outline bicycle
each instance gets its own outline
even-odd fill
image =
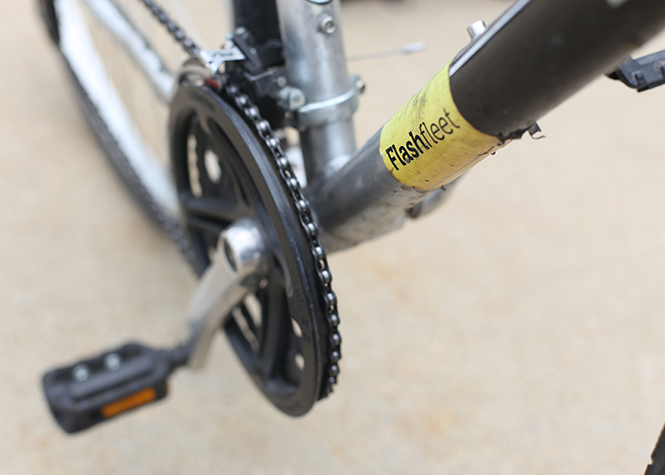
[[[410,214],[415,216],[423,212],[430,205],[434,204],[444,193],[438,192],[422,206],[416,207],[416,199],[422,197],[423,193],[416,193],[411,191],[399,189],[395,190],[394,187],[389,190],[389,185],[380,182],[377,177],[380,173],[385,175],[385,171],[382,167],[377,170],[377,165],[385,164],[386,169],[391,169],[397,172],[408,170],[412,163],[419,163],[415,161],[420,155],[425,156],[423,152],[427,152],[432,147],[440,142],[445,142],[445,138],[454,134],[456,130],[463,130],[463,124],[454,121],[450,116],[451,110],[446,109],[444,103],[443,113],[436,121],[425,124],[425,128],[418,131],[415,129],[410,129],[411,145],[409,147],[409,141],[405,140],[401,142],[394,140],[388,144],[391,147],[380,147],[386,150],[383,162],[370,162],[366,159],[359,158],[355,159],[354,165],[358,168],[353,168],[346,163],[346,158],[339,160],[340,157],[344,157],[350,155],[355,147],[348,144],[352,141],[351,137],[352,133],[349,128],[347,122],[345,126],[337,126],[347,129],[342,135],[346,135],[346,139],[340,142],[348,142],[341,148],[346,148],[341,152],[337,150],[333,152],[334,158],[339,162],[324,160],[318,163],[315,158],[313,162],[309,167],[307,179],[312,187],[320,187],[321,191],[315,191],[313,197],[314,209],[317,210],[318,221],[323,223],[323,229],[327,230],[330,235],[325,237],[330,243],[326,243],[329,250],[337,250],[357,244],[375,235],[388,230],[394,226],[395,222],[403,219],[405,209],[410,210]],[[297,362],[298,346],[297,339],[302,335],[307,336],[309,329],[307,324],[306,326],[307,319],[303,317],[298,317],[296,323],[299,325],[293,325],[293,329],[283,330],[287,333],[289,338],[297,337],[283,355],[271,355],[272,359],[286,358],[284,354],[288,355],[289,362],[282,372],[286,373],[291,380],[296,380],[300,377],[300,384],[304,384],[303,379],[309,379],[298,374],[298,370],[307,369],[312,370],[316,367],[317,376],[313,378],[317,383],[309,386],[307,389],[307,395],[298,407],[288,405],[284,406],[283,398],[279,398],[279,390],[276,394],[271,392],[268,388],[269,384],[259,378],[257,382],[267,394],[271,401],[283,410],[295,414],[299,414],[309,409],[316,399],[323,394],[328,392],[328,387],[320,383],[326,378],[335,377],[338,370],[335,364],[338,355],[334,354],[338,345],[339,337],[333,336],[332,342],[328,342],[323,339],[323,343],[319,342],[320,348],[313,345],[304,357],[304,361]],[[207,216],[212,212],[208,209],[196,208],[196,206],[202,206],[200,202],[192,205],[193,209],[189,210],[189,213],[195,216],[190,216],[190,226],[197,226],[205,230],[197,235],[191,231],[196,237],[190,240],[199,241],[197,246],[193,246],[193,248],[188,248],[186,243],[182,240],[182,236],[178,234],[177,219],[172,216],[177,216],[177,208],[174,204],[173,195],[169,198],[163,198],[164,193],[160,191],[154,191],[146,193],[139,186],[138,194],[148,205],[158,219],[162,221],[175,239],[180,245],[183,251],[188,258],[192,260],[196,269],[200,271],[207,266],[210,260],[211,249],[214,248],[216,241],[214,237],[218,235],[221,230],[219,226],[211,230],[208,223],[202,223],[191,224],[195,219],[197,213]],[[211,183],[218,183],[220,178],[229,175],[233,175],[234,165],[224,164],[224,166],[220,166],[222,172],[217,171],[213,172],[215,166],[209,165],[211,160],[206,157],[207,150],[200,150],[199,141],[204,141],[204,134],[197,129],[196,133],[187,134],[188,130],[183,124],[176,121],[174,124],[172,121],[172,147],[179,150],[180,158],[175,162],[179,163],[181,176],[179,190],[190,188],[190,192],[194,195],[197,193],[193,184],[197,180],[192,180],[191,176],[195,173],[188,168],[190,158],[187,154],[196,155],[196,165],[200,174],[198,180],[204,181],[203,175],[210,175],[209,183],[199,183],[200,187],[199,193],[213,193]],[[255,347],[258,343],[252,340],[252,333],[256,339],[256,328],[252,329],[252,321],[256,327],[257,320],[271,319],[264,314],[261,319],[253,318],[249,307],[254,304],[247,302],[244,306],[236,307],[236,305],[240,300],[236,301],[227,303],[239,310],[233,310],[230,308],[225,308],[221,311],[216,312],[219,318],[226,316],[230,312],[235,312],[233,320],[229,319],[224,323],[225,327],[242,359],[248,369],[252,372],[252,356],[256,351]],[[249,66],[236,69],[234,62],[228,62],[227,65],[229,77],[247,81],[255,88],[260,88],[265,86],[262,82],[267,78],[258,76],[264,73],[256,64],[251,64],[252,60],[251,44],[252,38],[243,34],[247,32],[236,32],[236,36],[233,39],[228,48],[222,51],[223,59],[231,58],[235,55],[235,59],[239,58],[238,49],[244,58],[244,61],[248,61]],[[523,118],[516,128],[515,123],[505,124],[498,123],[494,120],[491,124],[484,124],[483,119],[487,114],[483,111],[473,110],[473,104],[467,105],[456,104],[461,110],[465,107],[469,107],[471,111],[471,116],[475,111],[479,116],[479,118],[474,118],[473,124],[483,123],[481,129],[486,131],[489,130],[493,132],[492,134],[485,134],[494,137],[499,137],[499,141],[485,137],[478,136],[478,140],[484,139],[486,141],[482,143],[482,151],[486,152],[492,147],[503,145],[512,138],[516,138],[526,131],[537,132],[534,127],[535,121],[533,117]],[[319,106],[303,110],[302,97],[299,93],[298,89],[304,90],[304,88],[295,88],[288,83],[294,80],[293,78],[288,78],[283,87],[276,91],[272,91],[262,97],[271,99],[276,103],[281,104],[281,108],[290,112],[294,115],[298,114],[303,117],[303,123],[308,124],[310,120],[316,122],[316,120],[327,120],[327,117],[321,118],[317,117],[322,107],[318,102],[324,102],[330,98],[327,98],[321,101],[312,100],[307,91],[303,95],[307,97],[309,105],[313,102]],[[207,108],[206,101],[210,98],[199,92],[205,83],[208,87],[214,90],[221,90],[225,85],[220,83],[215,83],[215,79],[214,75],[211,76],[201,64],[210,58],[205,58],[199,59],[198,64],[193,65],[189,64],[182,70],[180,79],[188,84],[193,84],[190,89],[186,89],[193,95],[189,98],[198,104],[198,106],[190,104],[186,106],[182,105],[183,108],[188,107],[190,112],[192,107],[196,108],[198,115],[204,115],[204,111],[200,107]],[[88,370],[83,366],[77,365],[73,367],[68,367],[65,372],[59,373],[59,375],[71,375],[78,369],[82,383],[90,378],[89,371],[90,369],[104,372],[104,361],[110,357],[115,356],[107,366],[111,366],[107,370],[112,372],[117,371],[117,363],[116,359],[119,357],[123,360],[129,362],[136,358],[136,361],[146,361],[141,359],[145,355],[150,355],[150,357],[155,358],[155,353],[149,352],[141,353],[142,349],[133,347],[119,351],[108,353],[101,358],[87,364]],[[343,78],[341,81],[344,90],[333,95],[337,102],[330,104],[324,104],[330,107],[325,115],[338,114],[338,117],[344,117],[341,122],[347,121],[350,113],[355,106],[356,92],[361,86],[357,81],[350,84],[347,80],[346,72],[341,68],[336,68],[336,72]],[[163,372],[167,372],[177,365],[182,364],[186,361],[196,361],[196,359],[191,360],[190,348],[183,346],[175,353],[170,353],[166,361],[161,362],[164,367],[161,374],[157,375],[156,379],[160,381],[165,379]],[[381,212],[377,212],[376,209],[362,209],[365,203],[372,203],[382,198],[387,191],[389,192],[396,191],[400,201],[398,206],[393,207],[396,212],[392,214],[384,213],[385,207],[381,207]],[[351,191],[346,187],[340,187],[334,183],[350,183],[354,177],[367,177],[371,181],[378,182],[376,188],[369,191],[358,189]],[[463,82],[464,86],[458,87],[468,87],[469,91],[465,90],[452,94],[456,97],[465,97],[481,89],[476,78],[475,83],[473,77],[482,77],[478,73],[470,74],[470,78],[466,78]],[[336,315],[334,305],[334,296],[330,296],[327,291],[328,304],[329,303],[327,316],[331,319],[328,323],[330,325],[329,330],[336,327]],[[365,146],[357,157],[362,157],[363,153],[368,155],[372,154],[376,155],[376,151],[378,148],[378,141],[382,138],[377,135],[370,144]],[[431,181],[437,180],[448,181],[456,176],[455,174],[463,172],[466,168],[467,163],[461,163],[455,169],[455,173],[442,177],[435,173]],[[323,30],[322,34],[335,35],[334,26],[335,21],[334,17],[332,26],[329,21],[321,19],[320,26]],[[225,92],[227,99],[236,101],[236,105],[242,108],[243,100],[241,95],[237,95],[238,91],[234,92],[232,88]],[[425,185],[421,180],[408,174],[404,179],[410,186],[423,188],[430,185]],[[612,51],[613,57],[612,61],[605,60],[602,68],[598,65],[594,65],[594,76],[601,70],[617,61],[619,55],[616,51]],[[277,161],[278,170],[289,180],[294,176],[289,171],[288,163]],[[538,76],[539,72],[529,70],[529,73],[524,75],[535,84],[548,80],[542,76]],[[267,136],[263,138],[269,146],[273,147],[273,151],[279,158],[283,158],[276,146],[275,139],[281,139],[281,137],[271,137]],[[234,244],[230,244],[228,240],[235,239],[227,234],[227,243],[230,248],[229,252],[233,255],[234,245],[241,249],[243,244],[250,238],[244,237]],[[245,236],[250,235],[256,235],[256,230],[251,223],[244,228],[238,228],[237,232],[241,233]],[[242,178],[237,178],[236,186],[244,187],[248,189],[252,189],[248,183],[252,180],[246,176]],[[315,319],[317,323],[311,327],[319,330],[326,327],[325,319],[320,315]],[[478,49],[484,34],[480,33],[467,51],[467,57],[474,47]],[[305,145],[310,141],[317,145],[321,140],[312,138],[311,134],[305,133],[301,139]],[[268,78],[274,85],[279,85],[285,77],[277,73]],[[312,277],[310,276],[309,288],[319,286],[326,289],[327,282],[327,278],[322,279],[317,283],[312,283]],[[492,58],[501,58],[495,61],[505,60],[504,55],[493,53],[487,53],[486,61],[492,61]],[[164,396],[161,387],[154,394],[144,395],[147,393],[141,393],[145,397],[155,399]],[[295,185],[289,189],[290,183],[287,181],[280,186],[285,187],[296,196],[300,196]],[[318,257],[323,256],[322,251],[319,250],[315,240],[309,243],[315,252],[314,255]],[[561,65],[549,64],[550,70],[540,72],[549,74],[554,70],[558,70],[562,69]],[[252,269],[257,268],[265,267],[265,262],[248,262]],[[526,2],[519,2],[514,6],[513,15],[528,3]],[[186,145],[188,145],[189,139],[193,135],[195,138],[195,145],[185,152]],[[340,207],[352,216],[350,220],[345,217],[341,218],[339,217]],[[214,254],[214,259],[225,259],[218,245],[217,250]],[[279,124],[279,120],[285,120],[276,113],[277,117],[270,117],[269,122]],[[617,5],[617,8],[636,8],[633,0],[626,5]],[[130,182],[135,179],[130,171],[121,171]],[[217,320],[209,324],[210,328],[214,330],[218,327],[221,322]],[[486,40],[498,28],[490,26],[490,30],[484,37]],[[269,57],[272,52],[270,45],[266,46],[267,42],[263,45],[269,51],[261,53]],[[310,306],[315,306],[324,307],[321,311],[325,313],[326,304],[317,303],[310,303]],[[267,283],[279,279],[279,276],[271,273]],[[177,97],[175,103],[179,100],[184,104],[188,104],[188,99],[183,96],[179,98]],[[259,249],[261,245],[260,239],[255,239],[254,247]],[[319,269],[325,274],[326,269],[323,259],[319,259],[323,268]],[[313,216],[305,220],[305,227],[313,222]],[[275,261],[283,261],[288,260],[283,256],[275,257]],[[548,105],[540,104],[540,107],[546,108],[552,106],[556,100],[554,100]],[[200,347],[199,354],[205,354],[206,349],[205,345]],[[293,383],[288,384],[288,382],[282,386],[291,386],[286,392],[293,391]],[[233,117],[234,112],[229,109],[225,109],[226,114]],[[260,286],[262,279],[251,284],[252,287]],[[496,97],[495,93],[487,90],[486,94],[491,97]],[[107,139],[106,146],[112,149],[113,143]],[[239,127],[245,127],[236,119],[233,123]],[[292,220],[290,228],[297,228],[297,223]],[[236,261],[243,262],[240,257],[241,253],[237,252]],[[261,201],[255,196],[248,201],[257,202]],[[250,92],[257,96],[262,94],[252,89]],[[487,86],[487,78],[483,78],[483,87]],[[162,210],[170,210],[173,214],[170,216]],[[334,364],[321,364],[327,359]],[[156,184],[154,190],[160,190],[163,188]],[[333,208],[328,205],[335,203],[339,208]],[[211,331],[207,332],[205,338],[210,338]],[[336,170],[344,168],[344,170],[336,175]],[[306,256],[307,252],[301,249],[301,254]],[[150,176],[156,175],[151,171],[146,174]],[[257,155],[259,153],[256,145],[254,150]],[[180,131],[180,137],[177,137],[176,130]],[[188,124],[192,127],[196,128],[197,124]],[[287,120],[294,120],[293,117],[286,117]],[[260,122],[252,124],[261,127]],[[138,394],[132,388],[131,394]],[[47,14],[49,11],[48,3],[46,4]],[[543,110],[539,110],[535,114],[541,114]],[[153,382],[146,387],[154,387]],[[220,122],[223,119],[212,117]],[[123,399],[129,395],[123,393]],[[589,78],[592,73],[586,72]],[[437,87],[444,83],[436,83]],[[267,110],[270,111],[270,106],[266,106]],[[174,30],[177,36],[179,30]],[[157,200],[153,197],[163,197]],[[327,354],[327,348],[332,351]],[[113,398],[119,398],[114,393]],[[131,403],[130,405],[123,408],[131,408]],[[58,24],[51,21],[51,25]],[[304,283],[301,287],[308,287]],[[303,204],[301,209],[306,210]],[[253,31],[252,27],[246,29]],[[191,47],[189,53],[194,51]],[[455,70],[453,76],[459,71]],[[189,47],[189,42],[184,46]],[[497,110],[502,110],[500,105]],[[194,148],[194,153],[189,151]],[[248,168],[250,166],[243,161]],[[256,176],[256,170],[252,176]],[[217,176],[217,182],[213,179]],[[274,208],[280,208],[276,204]],[[226,275],[227,280],[231,277]],[[156,206],[155,201],[160,204]],[[108,373],[116,375],[119,373]],[[601,2],[598,2],[598,9]],[[74,66],[74,73],[77,74]],[[87,112],[94,114],[94,111]],[[363,204],[358,203],[364,200]],[[247,79],[249,75],[252,79]],[[274,87],[270,85],[264,87]],[[271,93],[275,96],[271,98]],[[447,105],[452,108],[452,104]],[[230,148],[227,143],[226,148]],[[290,207],[297,206],[298,203]],[[244,328],[242,322],[245,321]],[[332,335],[337,335],[333,331]],[[217,146],[224,147],[222,144]],[[303,365],[302,369],[298,366]],[[110,403],[106,402],[103,406]],[[51,27],[52,31],[56,29]],[[244,46],[243,41],[247,43]],[[560,91],[560,94],[566,94]],[[462,114],[466,117],[468,114]],[[499,127],[494,129],[490,127]],[[274,272],[275,266],[272,266]],[[257,69],[251,70],[252,67]],[[187,207],[186,201],[184,206]],[[281,265],[286,268],[285,264]],[[319,7],[323,9],[327,7]],[[523,107],[527,107],[526,103]],[[93,124],[95,120],[93,117]]]

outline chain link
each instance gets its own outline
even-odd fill
[[[275,136],[269,122],[261,117],[258,107],[252,103],[251,99],[232,83],[229,75],[222,75],[221,79],[223,95],[244,117],[253,127],[271,154],[279,175],[288,192],[297,211],[302,230],[308,240],[320,288],[320,298],[325,310],[328,327],[329,361],[326,378],[322,386],[321,397],[326,397],[332,392],[340,371],[338,363],[341,358],[341,337],[338,328],[340,322],[337,305],[337,298],[331,286],[332,276],[327,260],[326,253],[319,239],[319,230],[310,205],[304,194],[290,162],[281,147],[280,142]],[[168,15],[163,9],[152,0],[139,0],[151,11],[153,16],[159,21],[190,56],[197,56],[201,50],[196,44]]]
[[[337,298],[331,286],[332,276],[327,260],[325,251],[319,240],[319,231],[309,203],[305,197],[303,191],[288,159],[282,149],[279,141],[275,136],[268,121],[261,118],[258,108],[254,105],[246,94],[241,93],[238,87],[227,80],[223,89],[224,94],[254,127],[257,133],[271,153],[279,174],[298,212],[299,220],[305,235],[309,241],[311,254],[316,266],[316,271],[322,292],[321,297],[326,313],[326,317],[329,328],[329,346],[330,344],[328,374],[321,396],[327,396],[332,390],[337,381],[339,370],[338,362],[341,357],[341,336],[338,330],[338,326],[340,322],[337,310]]]
[[[152,0],[140,0],[150,11],[155,19],[165,26],[168,32],[183,48],[190,56],[198,56],[200,49],[196,44],[193,39],[187,36],[183,29],[174,21],[169,16],[159,5]]]

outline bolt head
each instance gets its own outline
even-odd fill
[[[474,39],[481,34],[487,29],[486,24],[482,21],[476,21],[467,27],[467,32],[472,40]]]
[[[366,89],[366,85],[365,81],[361,78],[358,78],[356,81],[356,88],[359,93],[362,94],[364,93]]]
[[[121,362],[120,356],[119,355],[115,353],[111,353],[105,357],[104,362],[105,367],[109,370],[114,371],[120,368]]]
[[[298,89],[296,89],[291,92],[290,97],[289,96],[290,109],[296,109],[300,107],[305,104],[305,98],[303,92]]]
[[[90,374],[90,371],[87,365],[83,364],[78,364],[80,365],[75,366],[72,371],[72,375],[76,381],[83,381],[87,380]]]
[[[320,31],[326,34],[331,34],[336,31],[337,27],[336,21],[332,16],[328,15],[321,16],[319,23],[319,31]]]

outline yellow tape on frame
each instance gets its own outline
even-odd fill
[[[380,143],[382,157],[385,165],[395,178],[405,185],[423,191],[438,188],[450,182],[484,158],[505,144],[496,137],[478,131],[462,116],[453,99],[450,88],[449,65],[447,65],[401,108],[387,123],[381,132]]]

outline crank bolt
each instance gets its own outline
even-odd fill
[[[73,368],[72,373],[73,377],[78,381],[83,381],[87,380],[90,374],[90,371],[87,365],[81,364],[79,364]]]

